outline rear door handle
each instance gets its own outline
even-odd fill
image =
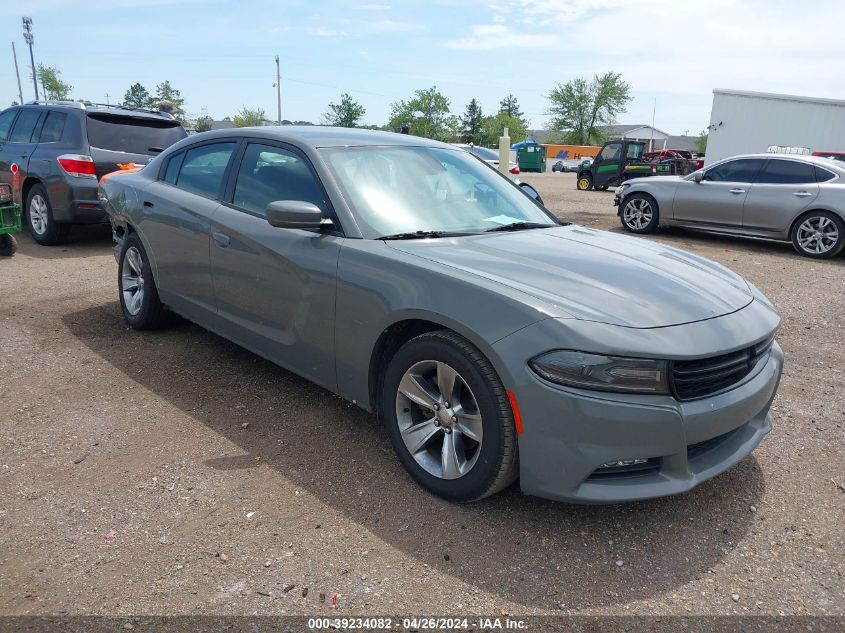
[[[730,190],[730,193],[735,194],[741,194],[746,192],[746,190],[739,188],[735,188]]]
[[[229,246],[231,239],[228,235],[218,232],[213,232],[212,236],[214,240],[220,247],[225,248]]]
[[[154,203],[150,201],[144,200],[143,202],[143,206],[147,207],[151,207],[150,208],[154,206]]]
[[[797,192],[793,192],[792,196],[793,195],[800,198],[809,197],[813,195],[812,193],[805,191],[799,191]]]

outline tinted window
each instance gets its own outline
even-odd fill
[[[836,174],[818,166],[815,166],[815,170],[816,182],[826,182],[836,177]]]
[[[180,152],[169,159],[164,177],[164,181],[172,185],[176,185],[177,178],[179,173],[179,169],[185,156],[184,152]]]
[[[187,135],[177,121],[97,114],[88,116],[87,122],[88,140],[91,147],[128,153],[151,155],[159,153]]]
[[[0,141],[5,141],[8,137],[9,132],[15,116],[17,114],[17,110],[8,110],[0,114]]]
[[[39,140],[40,143],[55,142],[61,140],[67,116],[65,113],[50,111],[41,129]]]
[[[237,144],[233,142],[227,142],[200,146],[187,151],[175,185],[182,189],[204,196],[212,198],[216,197],[220,190],[227,164]]]
[[[498,152],[488,148],[484,147],[474,146],[470,151],[475,155],[485,160],[499,161],[499,156]]]
[[[728,161],[710,169],[705,172],[704,180],[719,182],[735,182],[752,183],[762,164],[762,159],[743,159],[739,160]]]
[[[42,111],[35,109],[22,109],[9,136],[9,142],[29,142]]]
[[[756,182],[766,184],[805,184],[815,182],[814,166],[810,164],[796,161],[769,159],[758,177]]]
[[[604,148],[599,156],[600,160],[617,160],[621,158],[621,143],[614,143],[606,146]]]
[[[270,202],[281,200],[293,200],[310,202],[322,208],[325,207],[322,192],[319,185],[306,162],[296,154],[280,148],[258,144],[248,144],[239,170],[234,193],[233,204],[248,210],[262,214]]]

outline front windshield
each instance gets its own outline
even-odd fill
[[[402,146],[367,146],[360,147],[326,148],[322,150],[347,200],[364,237],[372,239],[382,236],[421,231],[432,231],[446,233],[478,233],[517,222],[536,223],[551,226],[558,223],[517,187],[486,164],[461,150]]]

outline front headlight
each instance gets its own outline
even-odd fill
[[[555,383],[579,388],[606,391],[636,393],[669,394],[668,379],[668,362],[663,360],[625,358],[565,350],[556,350],[541,355],[529,361],[529,365],[540,377]]]

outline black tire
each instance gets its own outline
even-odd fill
[[[468,502],[478,500],[500,491],[513,483],[518,476],[518,453],[514,420],[507,393],[491,364],[478,349],[462,337],[448,330],[440,330],[421,335],[405,343],[390,361],[386,371],[380,396],[380,413],[387,432],[402,464],[415,480],[434,494],[453,502]],[[418,463],[407,447],[400,431],[399,408],[408,414],[409,408],[400,404],[400,384],[407,371],[419,364],[427,362],[442,363],[453,369],[470,392],[481,418],[482,436],[473,465],[460,477],[448,479],[431,473]],[[433,439],[431,451],[436,462],[446,436],[441,434]],[[435,414],[423,412],[426,408],[408,403],[413,407],[417,407],[423,418]],[[441,448],[437,449],[437,439],[441,439]],[[471,446],[473,442],[469,440],[465,446]]]
[[[54,219],[51,204],[45,188],[39,183],[32,186],[27,196],[25,211],[25,219],[28,231],[35,241],[39,244],[49,246],[61,244],[66,240],[71,228],[69,224],[57,223]]]
[[[626,196],[622,201],[619,208],[619,215],[623,228],[633,233],[644,234],[654,232],[659,226],[659,209],[656,201],[651,195],[636,192]]]
[[[18,243],[14,236],[10,234],[2,234],[0,237],[0,256],[12,256],[18,251]]]
[[[138,330],[155,329],[161,327],[166,321],[166,310],[160,300],[147,255],[140,240],[136,234],[131,233],[124,240],[118,260],[118,271],[117,278],[119,299],[124,318],[131,327]],[[131,282],[125,279],[124,275],[131,277],[134,273],[136,268],[140,269],[140,285],[135,287],[140,288],[141,296],[136,306],[132,303],[137,294],[130,291]],[[135,258],[136,252],[140,259],[140,265]]]
[[[610,185],[606,184],[599,187],[597,188],[602,191],[606,191],[609,187],[609,186]]]
[[[825,211],[812,211],[802,215],[795,221],[790,234],[791,240],[796,251],[803,256],[819,259],[826,259],[834,257],[842,251],[845,246],[845,222],[836,214]],[[829,236],[835,234],[835,242],[829,237],[822,239],[814,239],[809,231],[811,229]],[[815,249],[820,248],[826,249],[820,252]]]
[[[576,185],[577,189],[582,191],[586,191],[591,189],[593,185],[592,176],[587,173],[583,174],[578,174],[576,180]]]

